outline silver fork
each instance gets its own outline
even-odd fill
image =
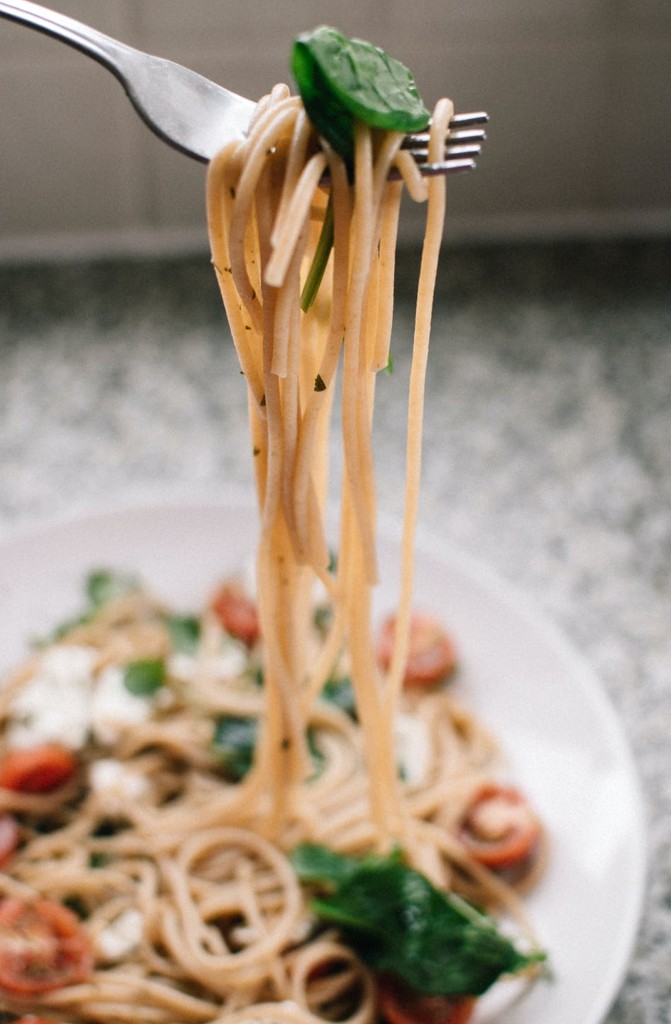
[[[229,140],[243,139],[256,103],[234,93],[177,63],[142,52],[72,18],[27,0],[0,0],[0,16],[26,25],[65,42],[99,62],[119,79],[136,111],[151,130],[172,147],[195,159],[207,163]],[[442,174],[474,169],[485,135],[483,126],[487,120],[486,113],[475,112],[454,115],[445,143],[444,159],[437,163],[427,163],[428,133],[405,136],[404,145],[412,154],[423,174]]]

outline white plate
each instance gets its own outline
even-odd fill
[[[489,572],[441,542],[419,544],[417,570],[417,603],[440,612],[458,640],[463,667],[456,685],[463,699],[490,725],[500,739],[514,777],[535,803],[549,828],[552,853],[548,872],[528,903],[541,940],[550,953],[554,976],[496,1018],[509,1024],[600,1024],[623,979],[637,927],[642,901],[645,868],[641,802],[632,759],[615,713],[589,667],[562,637]],[[82,577],[94,566],[134,569],[159,593],[185,610],[196,608],[210,587],[224,574],[237,568],[253,550],[256,520],[246,500],[235,497],[216,502],[146,505],[83,517],[26,531],[0,543],[0,670],[21,659],[27,639],[39,635],[80,608]],[[390,565],[398,554],[398,534],[386,527],[381,540],[381,565]],[[382,583],[380,607],[393,605],[396,581],[391,577]],[[484,1011],[478,1021],[494,1020],[493,1010]]]

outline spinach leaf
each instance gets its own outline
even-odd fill
[[[241,781],[252,767],[259,728],[258,721],[255,717],[228,715],[223,715],[216,719],[212,741],[212,749],[220,764],[225,775],[234,782]],[[314,770],[314,777],[318,776],[323,768],[325,761],[324,755],[318,744],[318,738],[314,730],[309,729],[307,734],[308,748]]]
[[[152,696],[163,684],[165,680],[165,662],[161,659],[142,659],[126,664],[123,681],[126,689],[133,695],[145,697]]]
[[[255,717],[224,715],[216,719],[212,741],[212,748],[226,776],[236,782],[244,778],[251,768],[258,734],[258,721]]]
[[[197,616],[182,616],[172,615],[166,617],[165,623],[174,647],[179,652],[190,655],[196,652],[200,635],[200,621]]]
[[[138,588],[138,580],[134,575],[114,571],[107,569],[99,569],[91,572],[88,576],[85,583],[86,593],[92,608],[96,609],[111,601],[123,596]]]
[[[374,128],[408,133],[426,128],[430,116],[420,97],[413,77],[408,68],[379,48],[363,40],[348,38],[332,27],[322,26],[313,31],[299,35],[294,41],[291,58],[291,69],[308,116],[317,131],[344,160],[351,180],[354,172],[354,121],[358,120]],[[333,243],[333,205],[329,199],[324,222],[313,260],[301,293],[301,308],[306,312],[314,301],[326,268]]]
[[[322,696],[327,702],[336,706],[349,715],[352,719],[357,720],[357,715],[355,697],[352,683],[350,677],[344,677],[340,678],[330,678],[326,683],[322,691]]]
[[[297,848],[292,858],[295,869],[303,881],[326,883],[327,891],[312,902],[313,912],[321,919],[337,925],[352,948],[375,971],[393,973],[419,992],[432,995],[481,995],[502,975],[515,973],[546,958],[541,951],[523,952],[499,930],[494,920],[455,894],[439,891],[420,873],[406,866],[397,853],[387,857],[349,858],[311,845]]]
[[[353,155],[353,119],[358,120],[375,128],[404,132],[418,131],[428,124],[429,114],[420,97],[413,77],[408,68],[379,48],[363,40],[348,38],[332,27],[323,26],[297,37],[293,45],[291,68],[308,115],[316,129],[351,166]]]
[[[299,879],[305,883],[313,883],[332,890],[354,876],[362,865],[373,866],[390,862],[402,863],[402,854],[398,849],[385,858],[375,854],[367,855],[357,858],[344,855],[320,844],[312,843],[303,843],[293,849],[290,856],[292,865]]]
[[[305,312],[309,309],[315,299],[325,273],[334,240],[334,215],[333,196],[329,195],[322,226],[316,247],[313,259],[301,291],[300,301],[301,309]],[[326,389],[315,386],[315,390],[324,390]]]

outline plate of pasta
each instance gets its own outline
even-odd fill
[[[0,771],[0,858],[0,999],[9,1010],[81,1020],[126,1020],[134,1005],[140,1018],[161,1021],[355,1021],[375,1018],[380,1010],[365,1011],[372,991],[383,991],[387,972],[362,966],[357,939],[343,941],[330,898],[321,896],[325,920],[305,918],[305,885],[314,897],[315,853],[336,874],[369,847],[374,832],[355,776],[360,769],[357,728],[342,702],[317,701],[309,719],[309,777],[273,837],[277,798],[267,801],[249,764],[250,721],[257,724],[250,743],[258,743],[260,668],[250,604],[229,601],[244,589],[253,607],[252,559],[259,543],[255,507],[243,494],[210,502],[151,502],[62,521],[12,536],[0,544],[3,690]],[[513,982],[503,980],[444,1020],[525,1024],[597,1024],[603,1019],[625,972],[641,908],[644,857],[638,784],[623,732],[600,684],[574,649],[499,579],[444,543],[422,538],[417,548],[416,605],[446,625],[456,664],[437,690],[420,685],[405,701],[395,749],[412,843],[438,829],[448,837],[416,862],[428,877],[449,878],[459,900],[490,904],[505,933],[525,933],[519,956],[528,958]],[[511,870],[510,850],[503,873],[492,858],[472,870],[459,853],[468,794],[483,794],[484,785],[523,795],[542,825],[543,863]],[[29,933],[55,905],[65,909],[48,924],[69,951],[32,972],[42,983],[32,987],[3,948],[14,914]],[[382,624],[397,601],[398,578],[384,576],[375,599],[374,619]],[[396,525],[384,524],[379,537],[381,564],[395,565],[400,539]],[[72,763],[22,763],[35,747],[67,749]],[[319,630],[329,615],[320,590],[314,598]],[[382,1011],[391,1022],[411,1018],[396,1007]],[[489,839],[486,808],[478,834],[481,843]]]
[[[643,867],[640,800],[625,738],[604,693],[580,657],[501,583],[442,542],[415,543],[420,491],[424,385],[446,203],[443,159],[458,121],[447,96],[426,109],[408,69],[376,47],[324,25],[295,39],[291,64],[300,95],[281,82],[256,104],[246,135],[225,145],[207,166],[207,214],[212,261],[247,394],[255,498],[139,504],[36,529],[1,544],[0,718],[0,1001],[16,1018],[163,1024],[600,1024],[623,976],[640,911]],[[379,529],[372,427],[376,383],[390,367],[397,227],[403,191],[426,208],[408,389],[403,522]],[[332,441],[343,455],[340,480],[330,479]],[[428,164],[413,157],[417,130]],[[329,519],[329,493],[341,496]]]

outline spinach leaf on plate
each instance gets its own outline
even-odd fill
[[[312,909],[318,918],[336,925],[352,948],[374,971],[395,974],[418,992],[433,995],[481,995],[503,975],[514,974],[544,960],[546,955],[540,950],[523,951],[499,929],[495,920],[455,894],[437,890],[425,876],[406,865],[398,851],[389,856],[346,857],[313,844],[305,844],[294,851],[292,861],[299,877],[305,882],[321,884],[323,889],[312,901]]]
[[[127,691],[135,696],[146,697],[153,696],[160,687],[164,684],[166,676],[165,664],[163,659],[141,659],[129,663],[125,666],[123,678],[124,685]]]

